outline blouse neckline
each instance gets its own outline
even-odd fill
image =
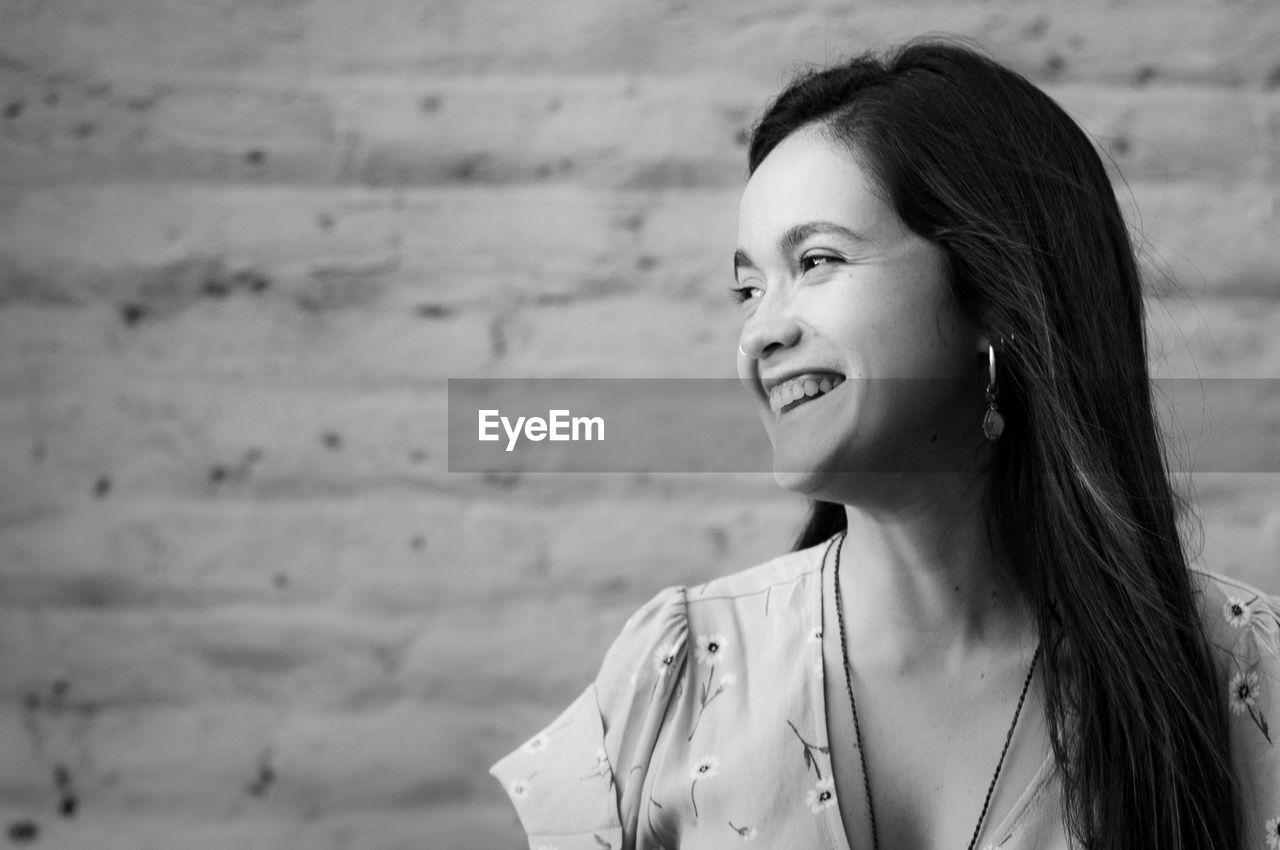
[[[1052,776],[1054,765],[1053,753],[1051,749],[1032,778],[1006,814],[994,828],[989,826],[983,830],[998,842],[1008,835],[1029,810],[1031,803]],[[819,580],[814,583],[815,589],[810,591],[808,602],[810,622],[816,623],[824,635],[826,630],[824,598],[829,557],[837,537],[832,537],[823,551],[819,563]],[[810,702],[813,707],[815,727],[829,737],[830,731],[824,681],[828,672],[825,668],[825,654],[820,653],[824,665],[823,676],[809,676]],[[852,850],[848,837],[848,830],[841,814],[840,805],[829,807],[823,820],[831,850]]]

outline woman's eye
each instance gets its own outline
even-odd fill
[[[838,262],[839,258],[831,255],[819,254],[811,254],[801,258],[800,262],[801,270],[806,272],[816,267],[830,265]]]
[[[750,286],[745,287],[735,287],[729,289],[731,297],[735,303],[740,304],[752,298],[754,293],[759,291],[758,287]]]

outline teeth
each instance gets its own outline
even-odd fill
[[[780,414],[783,409],[795,402],[808,397],[814,397],[828,392],[844,381],[844,376],[830,377],[826,375],[818,376],[809,374],[790,379],[772,390],[770,394],[770,406],[775,414]]]

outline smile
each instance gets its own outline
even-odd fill
[[[775,415],[780,416],[830,392],[844,382],[844,376],[830,373],[807,373],[788,380],[772,389],[769,394],[769,404]]]

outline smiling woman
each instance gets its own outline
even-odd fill
[[[810,125],[785,138],[753,174],[741,201],[735,290],[745,309],[739,374],[761,403],[761,417],[773,443],[775,475],[786,489],[808,494],[832,483],[832,475],[881,468],[886,458],[901,469],[941,469],[954,465],[958,458],[976,458],[981,438],[968,423],[981,413],[981,393],[973,392],[979,358],[989,342],[959,308],[949,289],[945,252],[906,227],[857,161],[818,127]],[[820,406],[796,408],[798,389],[823,377],[848,379]],[[831,500],[844,504],[851,499],[831,493]],[[860,486],[858,480],[845,478],[846,486]]]
[[[1222,576],[1188,567],[1148,389],[1141,286],[1123,218],[1094,145],[1057,104],[1017,74],[954,42],[920,41],[802,77],[772,102],[753,132],[740,211],[734,294],[744,314],[737,369],[773,444],[776,481],[812,500],[812,514],[793,551],[754,568],[695,587],[667,588],[630,619],[587,691],[547,728],[491,769],[508,789],[534,848],[725,848],[745,840],[791,848],[1280,848],[1280,754],[1271,725],[1280,713],[1280,601]]]

